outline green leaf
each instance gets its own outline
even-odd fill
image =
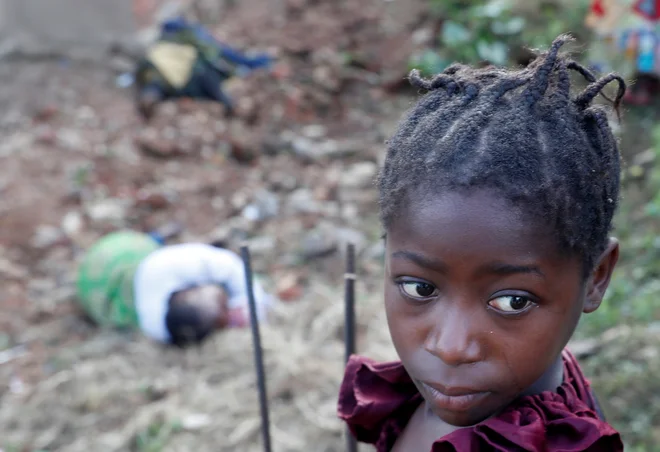
[[[475,14],[484,17],[492,18],[496,18],[501,16],[505,13],[510,11],[511,5],[509,1],[503,0],[492,0],[484,5],[478,6],[474,8]]]
[[[429,49],[412,56],[409,65],[411,69],[414,68],[418,69],[423,75],[430,76],[441,72],[449,65],[449,61],[441,56],[438,52]]]
[[[489,43],[482,40],[477,43],[477,51],[480,58],[496,65],[505,65],[508,60],[508,47],[504,43],[500,42]]]
[[[449,46],[456,46],[470,41],[472,35],[470,31],[464,26],[456,22],[450,21],[444,21],[442,29],[441,39],[443,43]]]
[[[520,33],[524,29],[526,22],[524,18],[520,17],[514,17],[506,21],[494,21],[491,26],[491,30],[495,33],[499,35],[514,35]]]

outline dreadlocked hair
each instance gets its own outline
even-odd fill
[[[594,100],[610,82],[618,81],[618,91],[613,101],[616,113],[626,88],[624,80],[614,73],[598,79],[588,69],[558,52],[571,37],[562,35],[555,40],[548,51],[540,55],[524,69],[509,70],[490,67],[478,69],[458,64],[452,65],[431,79],[425,79],[414,69],[409,76],[412,85],[427,92],[408,113],[387,145],[387,155],[379,177],[381,220],[386,231],[412,197],[453,190],[489,189],[502,196],[549,227],[553,232],[560,250],[565,253],[575,253],[583,259],[585,271],[591,271],[596,260],[606,247],[613,217],[618,202],[620,179],[620,160],[618,146],[609,125],[606,106],[592,104]],[[580,93],[572,96],[569,70],[577,72],[590,84]]]

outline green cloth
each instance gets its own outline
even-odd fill
[[[139,265],[143,259],[161,246],[148,234],[129,231],[121,231],[107,235],[93,245],[80,263],[78,271],[77,288],[78,300],[82,307],[95,322],[102,326],[122,328],[134,328],[138,326],[138,318],[134,302],[134,275]]]

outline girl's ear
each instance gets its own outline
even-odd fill
[[[583,308],[583,313],[590,313],[595,311],[601,304],[606,291],[610,283],[612,274],[619,257],[619,242],[614,238],[610,238],[609,242],[607,247],[598,260],[594,269],[589,278],[586,297]]]

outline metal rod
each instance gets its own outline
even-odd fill
[[[251,264],[250,253],[247,246],[241,246],[241,253],[244,265],[246,282],[250,312],[250,322],[253,340],[254,357],[257,375],[261,416],[261,427],[265,452],[271,452],[271,444],[267,394],[266,385],[265,373],[258,320],[256,303],[254,298],[253,283],[253,278]]]
[[[355,270],[355,246],[351,242],[347,247],[346,271],[344,276],[345,282],[345,359],[347,363],[351,355],[355,353],[356,346],[355,335],[355,309],[354,305],[355,299],[355,291],[354,286],[356,277]]]
[[[345,281],[345,361],[348,362],[350,356],[354,354],[356,350],[355,327],[355,282],[356,278],[355,263],[355,244],[349,243],[347,247],[346,270],[344,277]],[[347,452],[357,452],[357,441],[350,431],[346,429],[347,447]]]

